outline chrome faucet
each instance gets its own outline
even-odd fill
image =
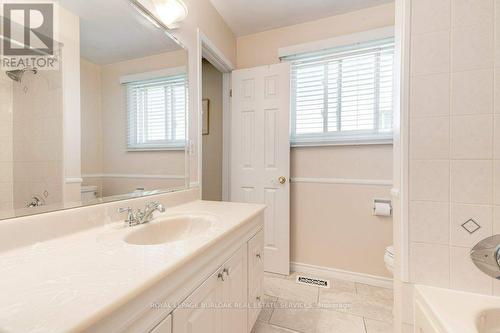
[[[45,200],[41,197],[37,195],[34,195],[31,200],[31,201],[26,204],[27,209],[28,208],[31,208],[43,206],[45,205]]]
[[[500,279],[500,235],[495,235],[484,239],[474,246],[474,247],[471,251],[470,255],[474,264],[483,272],[488,275],[497,279]]]
[[[158,201],[153,202],[147,203],[144,210],[138,209],[134,213],[134,211],[131,207],[123,208],[119,208],[118,211],[120,213],[127,213],[127,218],[125,222],[129,227],[142,224],[147,223],[153,220],[153,214],[156,210],[162,213],[166,210],[164,206]]]

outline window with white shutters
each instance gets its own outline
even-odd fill
[[[369,143],[378,142],[390,142],[392,138],[393,92],[393,72],[394,42],[392,38],[357,45],[285,57],[284,61],[291,61],[291,87],[292,91],[291,138],[292,145],[304,145],[335,144],[363,142]]]
[[[127,148],[130,150],[156,150],[184,148],[186,139],[187,80],[186,74],[181,74],[158,79],[130,82],[126,84],[128,122],[127,139]]]

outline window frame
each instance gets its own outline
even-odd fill
[[[183,69],[186,67],[179,67],[177,68],[163,70],[155,72],[130,75],[121,78],[121,82],[124,86],[125,93],[125,109],[127,122],[126,127],[126,152],[143,151],[166,151],[185,150],[187,143],[187,121],[188,99],[188,82],[187,73]],[[132,110],[130,99],[134,98],[131,91],[135,90],[136,97],[138,89],[147,89],[147,86],[154,87],[156,82],[158,87],[163,87],[164,91],[169,86],[180,85],[175,83],[175,77],[185,76],[179,82],[184,85],[185,96],[184,127],[184,139],[178,140],[162,140],[157,142],[151,141],[144,143],[137,143],[137,121],[133,118],[136,118],[138,113],[137,106]],[[175,111],[169,117],[172,124],[172,129],[176,131],[175,124]],[[173,96],[175,93],[173,90],[169,92],[173,105]],[[166,118],[165,127],[168,123]],[[172,82],[167,81],[172,80]]]
[[[348,145],[393,144],[394,125],[391,126],[391,131],[383,132],[377,130],[380,125],[378,120],[381,113],[379,107],[380,80],[375,80],[375,87],[376,93],[374,101],[374,108],[375,112],[374,117],[375,124],[374,129],[367,130],[337,131],[327,131],[329,112],[323,112],[322,116],[323,120],[323,132],[320,133],[296,134],[296,102],[294,85],[295,83],[291,66],[291,96],[290,143],[292,147],[323,146]],[[382,38],[377,38],[369,40],[365,40],[355,43],[325,48],[319,50],[307,51],[302,50],[302,53],[290,54],[286,54],[280,59],[290,62],[293,67],[293,62],[307,61],[308,58],[324,54],[326,57],[339,55],[339,67],[341,62],[346,56],[342,57],[342,54],[352,55],[358,52],[360,55],[372,53],[377,54],[374,50],[378,47],[382,48],[378,56],[376,71],[380,71],[380,53],[383,52],[383,46],[390,45],[394,56],[394,36],[385,36]],[[342,113],[342,109],[339,105],[337,109],[337,119],[341,119],[338,115]],[[394,94],[392,94],[392,114],[394,114]],[[375,77],[380,74],[375,73]],[[393,58],[392,65],[395,63]],[[394,82],[392,87],[394,90]],[[325,99],[325,103],[329,100]]]

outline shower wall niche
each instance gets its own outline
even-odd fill
[[[27,70],[17,79],[11,80],[12,90],[12,170],[12,208],[17,209],[26,208],[36,195],[46,205],[61,203],[63,194],[63,118],[62,95],[62,75],[60,70]]]

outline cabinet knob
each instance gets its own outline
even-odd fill
[[[229,269],[228,268],[224,268],[223,271],[222,275],[223,274],[225,273],[228,277],[230,276]]]
[[[223,273],[219,273],[218,275],[218,279],[222,280],[220,281],[225,281],[224,278],[224,274]]]
[[[261,300],[261,296],[257,296],[256,299],[259,303]]]
[[[261,254],[259,253],[257,253],[256,256],[258,259],[261,259]]]

